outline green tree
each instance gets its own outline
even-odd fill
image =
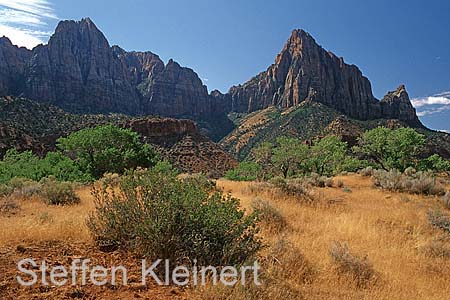
[[[277,147],[273,149],[272,161],[276,169],[280,170],[284,178],[286,178],[301,169],[306,162],[308,158],[309,154],[308,146],[304,144],[301,140],[293,138],[283,137],[277,138]]]
[[[9,182],[13,178],[25,178],[38,181],[46,177],[52,176],[59,181],[67,181],[86,182],[91,180],[89,174],[84,173],[74,161],[58,152],[50,152],[42,159],[33,154],[31,151],[26,151],[19,153],[14,149],[12,149],[7,151],[3,161],[0,161],[0,182],[5,183]]]
[[[421,162],[420,170],[421,169],[428,170],[432,170],[437,172],[446,173],[450,173],[450,161],[443,158],[437,154],[434,154],[429,157]]]
[[[363,134],[359,141],[359,145],[353,149],[355,152],[363,155],[380,167],[386,170],[392,169],[394,168],[402,171],[409,167],[416,167],[418,163],[418,156],[422,150],[425,143],[425,137],[411,128],[401,128],[393,130],[385,127],[379,127],[368,131]]]
[[[252,181],[257,179],[259,174],[261,173],[261,166],[258,164],[254,162],[242,162],[234,169],[230,170],[225,174],[225,178],[235,181]]]
[[[0,181],[4,183],[8,182],[13,178],[25,178],[33,180],[38,181],[45,176],[45,173],[41,166],[39,158],[30,151],[25,151],[20,153],[15,149],[8,150],[3,159],[0,163]]]
[[[154,165],[157,159],[157,154],[150,145],[141,143],[139,139],[138,134],[128,129],[124,129],[110,125],[106,125],[81,130],[70,135],[66,138],[62,138],[58,139],[58,147],[65,154],[77,162],[82,170],[90,174],[95,178],[100,178],[105,172],[118,173],[122,173],[127,169],[133,169],[137,167],[149,167]]]
[[[258,147],[254,148],[252,152],[255,162],[261,166],[261,175],[262,179],[266,179],[269,174],[271,173],[273,165],[272,162],[273,149],[273,145],[269,142],[262,142]]]
[[[310,150],[310,169],[315,172],[321,175],[332,175],[337,172],[341,170],[343,165],[348,162],[347,151],[347,144],[341,141],[339,137],[333,135],[325,137],[319,140],[316,140]]]

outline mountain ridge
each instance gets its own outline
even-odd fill
[[[147,51],[126,51],[116,45],[111,46],[106,38],[89,17],[78,21],[67,20],[60,22],[48,43],[29,50],[15,46],[6,38],[0,41],[0,71],[0,92],[0,96],[23,96],[30,99],[55,105],[73,113],[121,113],[129,115],[157,115],[176,118],[187,118],[196,121],[208,135],[217,141],[233,130],[233,125],[226,115],[230,113],[248,113],[274,106],[284,110],[294,107],[304,101],[317,101],[353,118],[364,120],[384,118],[397,119],[413,127],[422,127],[403,84],[394,92],[390,92],[380,101],[373,96],[370,82],[355,65],[347,65],[343,59],[322,48],[309,33],[300,29],[294,30],[273,64],[268,68],[242,85],[231,87],[228,93],[223,94],[215,90],[210,93],[194,70],[182,66],[171,59],[165,64],[157,54]]]

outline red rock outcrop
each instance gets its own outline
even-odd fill
[[[143,118],[125,122],[122,126],[129,128],[141,135],[145,142],[155,145],[166,159],[173,163],[178,169],[184,172],[197,173],[203,173],[216,178],[224,175],[227,170],[231,169],[237,165],[237,161],[221,147],[199,132],[195,123],[190,120],[181,120],[165,118],[157,118],[153,119],[147,118]]]

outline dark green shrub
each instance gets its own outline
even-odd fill
[[[52,176],[61,181],[89,182],[92,178],[87,174],[81,171],[74,161],[60,153],[54,152],[48,153],[45,158],[40,159],[38,156],[33,155],[31,151],[27,151],[19,153],[14,149],[8,151],[4,158],[0,163],[0,183],[8,183],[15,178],[21,178],[36,181],[38,181],[45,177]]]
[[[425,143],[425,136],[417,132],[411,128],[390,129],[385,127],[379,127],[365,132],[359,140],[359,145],[354,148],[354,152],[366,158],[378,167],[385,170],[398,169],[402,171],[409,167],[414,167],[418,165],[419,161],[418,157],[423,150],[423,147]]]
[[[69,182],[59,182],[52,178],[46,178],[41,181],[42,186],[40,194],[47,203],[51,205],[67,205],[76,204],[80,202],[80,198],[76,194],[73,187],[73,184]]]
[[[125,175],[120,178],[119,188],[105,184],[95,187],[93,191],[97,210],[87,219],[87,224],[95,240],[99,245],[124,248],[149,258],[169,259],[173,263],[192,263],[192,259],[197,259],[200,265],[230,265],[240,264],[255,255],[262,245],[257,235],[256,214],[246,216],[237,199],[225,196],[220,192],[211,194],[196,182],[179,179],[169,170],[160,171],[157,167],[149,170],[139,170]]]
[[[449,174],[450,172],[450,161],[443,158],[437,154],[434,154],[429,157],[421,162],[421,169],[426,170],[431,170],[435,171],[439,173],[445,173]]]

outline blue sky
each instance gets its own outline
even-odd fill
[[[445,0],[411,1],[364,1],[280,0],[276,1],[236,0],[162,0],[158,1],[146,0],[109,1],[81,0],[74,1],[64,0],[0,0],[0,35],[7,35],[17,44],[29,47],[46,41],[60,19],[80,19],[88,15],[106,35],[111,44],[118,44],[128,50],[150,50],[166,61],[171,58],[195,70],[208,86],[209,90],[216,89],[226,92],[230,86],[244,82],[257,73],[264,70],[272,63],[293,29],[302,28],[311,33],[319,44],[338,55],[344,57],[346,62],[356,64],[371,81],[375,96],[381,98],[387,91],[396,89],[401,83],[405,84],[423,122],[431,128],[450,131],[450,24],[450,2]]]

